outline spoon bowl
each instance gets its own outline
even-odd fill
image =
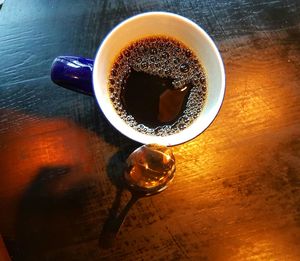
[[[160,192],[167,188],[168,183],[173,179],[176,168],[175,165],[175,158],[172,152],[171,148],[164,146],[156,144],[148,144],[140,147],[130,154],[126,162],[127,163],[127,167],[124,173],[124,178],[129,190],[132,192],[137,192],[145,195],[146,196],[152,195]]]

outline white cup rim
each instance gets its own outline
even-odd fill
[[[185,17],[173,13],[157,11],[159,12],[148,12],[139,14],[131,17],[125,20],[112,29],[102,42],[97,52],[95,60],[93,74],[94,92],[99,106],[107,119],[116,129],[129,138],[136,141],[144,144],[155,143],[170,146],[177,145],[188,141],[194,138],[203,132],[213,121],[217,115],[222,105],[225,93],[225,74],[224,65],[220,54],[214,42],[208,34],[197,24]],[[101,55],[104,48],[116,32],[124,28],[134,20],[143,18],[149,16],[164,16],[171,17],[192,27],[198,31],[200,36],[205,38],[210,47],[213,52],[218,64],[220,72],[221,82],[220,90],[217,101],[214,105],[214,109],[209,118],[199,126],[193,126],[193,129],[188,130],[189,127],[178,133],[167,136],[153,136],[140,133],[129,126],[120,118],[114,110],[112,103],[104,102],[103,101],[104,96],[99,87],[101,80],[98,72],[101,65]],[[100,88],[107,88],[105,86]],[[201,117],[201,112],[199,117]]]

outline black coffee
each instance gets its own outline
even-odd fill
[[[121,52],[113,63],[109,79],[109,87],[111,100],[117,112],[126,123],[140,132],[147,134],[164,136],[176,133],[188,127],[199,115],[203,107],[206,97],[206,77],[202,67],[193,52],[181,43],[176,40],[166,37],[159,36],[144,38],[130,44],[124,49]]]

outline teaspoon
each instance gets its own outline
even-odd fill
[[[126,161],[126,168],[123,176],[126,187],[131,192],[131,198],[122,210],[119,215],[115,216],[104,225],[100,238],[102,246],[109,247],[112,245],[117,234],[126,217],[127,213],[137,200],[143,197],[151,196],[161,192],[167,188],[169,182],[173,179],[176,168],[175,165],[175,158],[171,149],[168,147],[156,144],[147,144],[149,145],[144,145],[138,148],[130,154]]]

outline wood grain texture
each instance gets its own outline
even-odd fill
[[[281,0],[267,1],[168,1],[105,1],[11,0],[5,2],[0,11],[0,230],[13,260],[229,260],[300,260],[300,255],[300,59],[300,1]],[[138,145],[120,134],[110,126],[98,108],[94,99],[56,86],[50,81],[49,70],[53,59],[60,54],[93,57],[101,40],[119,22],[134,14],[154,10],[171,11],[187,17],[199,24],[213,37],[221,52],[225,64],[227,89],[222,109],[213,124],[202,134],[190,142],[174,147],[177,164],[176,176],[172,185],[160,195],[141,199],[132,207],[112,249],[99,248],[99,235],[113,205],[124,206],[131,196],[123,190],[120,179],[126,157]]]

